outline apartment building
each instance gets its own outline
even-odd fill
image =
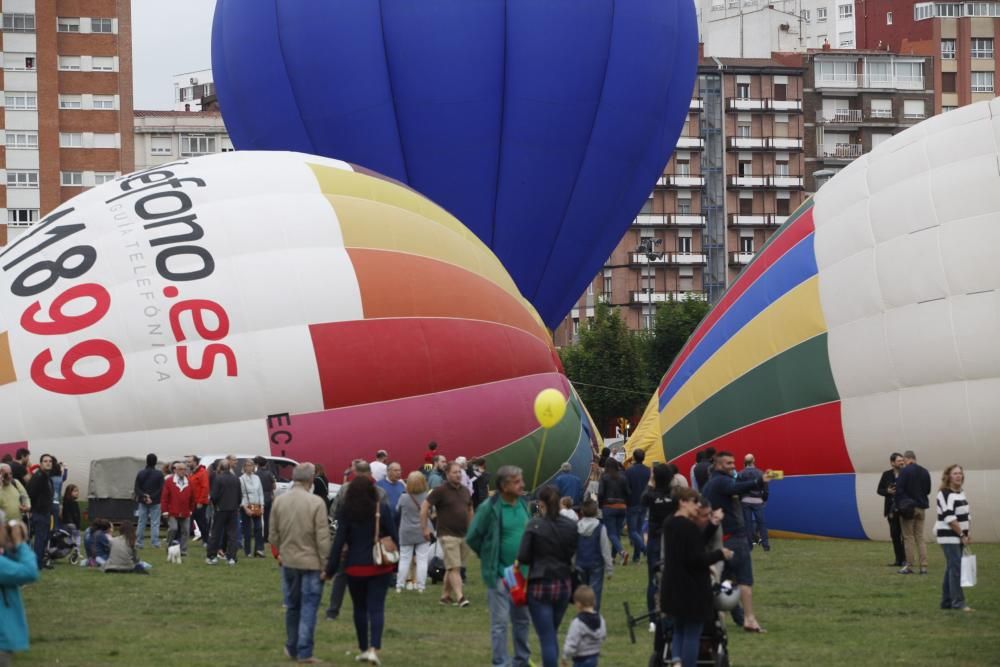
[[[835,48],[854,48],[856,44],[855,0],[699,0],[699,32],[707,54],[719,57],[769,58],[772,52],[802,52],[812,48],[822,48],[826,43]]]
[[[933,114],[934,94],[932,87],[933,57],[901,55],[882,51],[834,50],[821,50],[802,55],[795,54],[786,59],[806,64],[803,106],[805,126],[805,187],[808,192],[814,192],[851,161],[875,148],[883,141]]]
[[[220,111],[135,110],[134,115],[134,161],[136,170],[141,170],[178,159],[231,151],[235,149],[228,135]]]
[[[933,70],[926,72],[928,87],[934,89],[934,104],[932,113],[939,113],[978,101],[992,99],[997,93],[995,45],[1000,34],[1000,1],[948,2],[915,2],[911,0],[857,0],[860,12],[864,12],[859,18],[859,44],[867,49],[889,50],[895,52],[933,57]]]
[[[129,0],[2,0],[2,60],[3,138],[0,157],[0,245],[6,244],[41,216],[88,187],[96,185],[133,170],[131,23]]]
[[[727,287],[781,223],[804,201],[803,119],[802,106],[804,64],[773,59],[703,58],[687,119],[676,148],[650,196],[594,281],[554,334],[557,346],[572,343],[581,323],[592,317],[597,303],[604,302],[618,309],[631,331],[652,328],[657,304],[670,300],[706,299],[715,304]]]
[[[174,100],[174,111],[203,111],[202,104],[203,98],[214,96],[215,92],[213,73],[211,68],[178,74],[173,76]]]

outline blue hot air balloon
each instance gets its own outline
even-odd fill
[[[557,325],[602,265],[645,200],[672,151],[685,119],[696,73],[697,33],[694,3],[690,0],[360,0],[345,2],[313,0],[218,0],[213,29],[213,69],[221,108],[232,139],[239,149],[304,151],[354,162],[406,183],[448,209],[492,249],[549,326]]]

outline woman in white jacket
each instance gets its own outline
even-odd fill
[[[253,461],[248,459],[243,466],[243,473],[239,479],[241,487],[242,498],[241,503],[241,517],[244,553],[247,557],[251,557],[251,526],[253,531],[254,543],[253,557],[265,558],[262,521],[264,502],[264,495],[260,479],[255,473],[255,465]]]

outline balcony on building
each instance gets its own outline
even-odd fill
[[[699,97],[690,99],[689,111],[700,111],[704,109],[704,103],[702,98]]]
[[[799,189],[804,188],[803,177],[799,176],[781,175],[767,176],[767,183],[768,187],[783,189]]]
[[[880,73],[876,74],[871,73],[843,72],[836,71],[828,72],[817,70],[815,78],[815,89],[882,89],[905,90],[924,90],[924,76],[920,75],[891,73],[887,74]]]
[[[633,224],[643,227],[702,227],[706,225],[707,220],[705,214],[692,214],[674,213],[668,214],[638,213]]]
[[[705,177],[698,175],[682,175],[668,174],[660,177],[657,182],[657,186],[666,187],[691,188],[700,188],[705,186]]]
[[[771,227],[778,226],[784,222],[788,216],[783,215],[765,214],[754,214],[750,215],[738,214],[730,214],[729,219],[730,226],[737,227]]]
[[[707,256],[703,253],[660,253],[654,252],[650,253],[638,252],[634,252],[630,254],[630,263],[634,265],[677,265],[684,266],[705,265],[707,262]]]
[[[764,176],[747,176],[729,175],[729,186],[737,188],[759,188],[766,187],[767,183],[767,178]]]
[[[862,122],[862,111],[859,109],[845,109],[841,108],[827,111],[820,110],[816,112],[816,123],[826,125],[835,125],[856,126]]]
[[[761,150],[765,148],[767,143],[765,138],[761,137],[734,136],[729,138],[729,150]]]
[[[704,139],[700,137],[688,136],[680,136],[676,145],[676,149],[691,150],[704,150]]]
[[[801,138],[785,137],[769,137],[767,141],[766,147],[771,150],[786,151],[801,151],[803,148],[803,141]]]
[[[822,151],[822,157],[826,160],[853,160],[861,156],[863,152],[861,143],[836,143],[834,144],[824,144],[821,149]]]
[[[664,303],[670,301],[682,302],[688,300],[694,300],[703,301],[707,299],[707,295],[703,292],[689,291],[670,291],[664,292],[654,291],[634,291],[630,293],[630,304],[643,304]]]
[[[771,111],[779,113],[787,113],[802,112],[802,100],[779,100],[769,99],[767,102],[767,108]]]
[[[730,266],[745,266],[751,262],[755,254],[754,252],[743,252],[735,251],[730,253],[729,262]]]
[[[767,100],[761,98],[757,99],[751,98],[729,98],[727,101],[727,109],[730,111],[744,112],[749,111],[763,111],[767,109]]]

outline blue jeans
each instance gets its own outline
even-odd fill
[[[262,528],[262,517],[252,517],[243,513],[241,509],[242,533],[242,539],[245,556],[251,556],[251,537],[250,535],[252,527],[254,540],[253,539],[254,551],[262,552],[264,548],[264,542]]]
[[[755,534],[759,533],[761,544],[768,550],[769,544],[767,528],[765,520],[765,504],[742,504],[745,528],[747,535],[748,542],[752,549]]]
[[[626,509],[610,508],[605,507],[602,511],[602,520],[606,528],[611,545],[612,551],[612,558],[624,551],[622,547],[620,538],[622,530],[626,520]]]
[[[966,605],[964,594],[960,584],[961,580],[961,564],[963,544],[941,544],[946,561],[946,565],[942,588],[941,609],[963,609]]]
[[[577,567],[578,571],[580,582],[588,585],[594,590],[595,596],[595,611],[600,611],[605,569],[603,563],[590,567]]]
[[[703,627],[703,622],[686,619],[674,618],[673,635],[671,647],[672,657],[680,658],[682,667],[696,667],[700,648],[700,639]]]
[[[646,548],[643,538],[643,525],[646,508],[641,506],[631,507],[627,509],[627,521],[629,538],[633,547],[633,559],[635,563],[638,563]]]
[[[575,658],[572,663],[573,667],[597,667],[598,663],[599,655],[594,655],[579,659]]]
[[[558,667],[559,650],[558,639],[558,629],[569,603],[569,593],[567,592],[555,602],[538,600],[528,595],[528,606],[532,622],[538,636],[541,649],[543,667]]]
[[[313,657],[314,633],[318,610],[322,595],[322,583],[319,570],[305,570],[286,567],[282,567],[282,576],[284,581],[286,638],[286,648],[292,657],[300,660]]]
[[[136,547],[142,547],[147,518],[150,525],[151,539],[151,543],[154,548],[160,547],[160,539],[159,530],[160,526],[161,506],[157,504],[146,505],[142,503],[138,504],[136,535]]]
[[[384,627],[384,611],[386,594],[392,577],[386,573],[378,576],[359,577],[347,575],[347,584],[351,597],[353,608],[353,615],[358,644],[362,652],[370,648],[381,649],[381,640]]]
[[[530,653],[529,638],[531,619],[527,607],[518,607],[513,604],[509,592],[504,586],[501,580],[498,580],[495,587],[487,589],[487,599],[490,617],[492,652],[492,665],[498,667],[525,667],[529,665]],[[512,628],[514,651],[514,660],[512,664],[507,647],[507,631],[508,623]]]
[[[33,536],[33,544],[38,568],[41,569],[46,561],[46,553],[48,540],[49,540],[51,516],[48,513],[34,512],[31,515],[30,525]]]

